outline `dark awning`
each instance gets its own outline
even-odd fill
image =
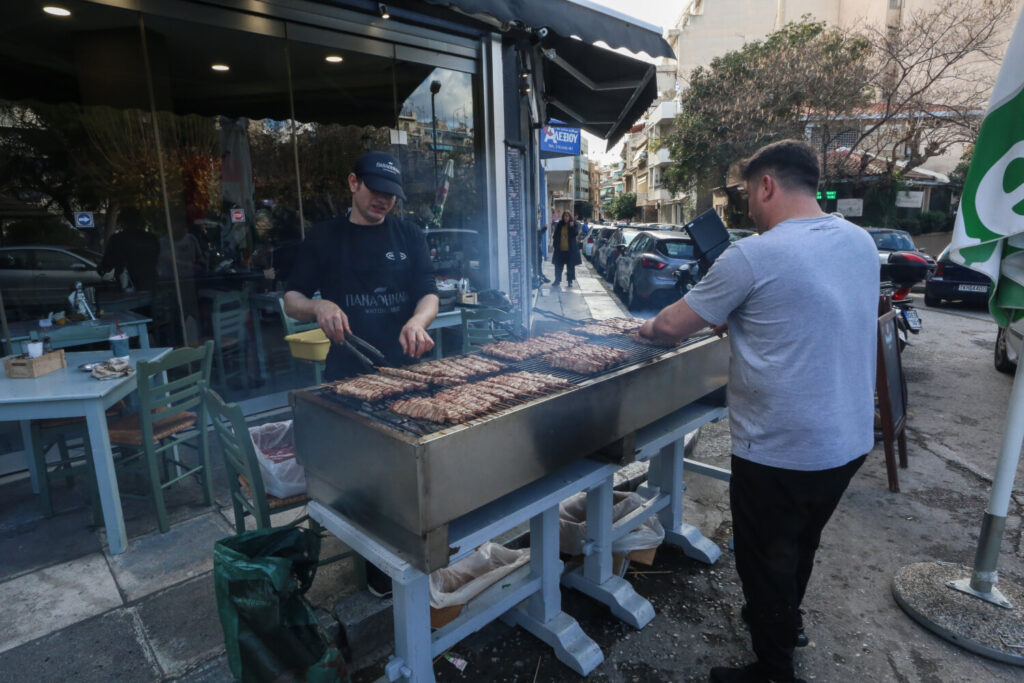
[[[644,52],[653,57],[675,58],[674,53],[657,28],[601,7],[569,0],[425,0],[431,4],[450,7],[468,14],[486,15],[499,21],[514,24],[518,23],[532,29],[547,28],[562,37],[578,36],[587,45],[601,40],[614,48],[623,48],[636,53]]]
[[[656,69],[655,65],[573,39],[550,36],[543,41],[543,96],[546,103],[546,116],[577,125],[593,135],[605,139],[611,148],[636,121],[657,97]]]

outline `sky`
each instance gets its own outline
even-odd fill
[[[604,6],[621,13],[661,27],[663,31],[672,25],[686,4],[688,0],[588,0],[594,4]],[[583,132],[588,142],[590,158],[601,162],[610,162],[618,160],[621,143],[603,154],[601,152],[605,147],[605,142],[599,138]]]

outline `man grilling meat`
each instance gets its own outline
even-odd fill
[[[404,356],[417,358],[433,348],[434,343],[426,331],[437,315],[439,301],[425,238],[421,230],[391,214],[398,198],[405,199],[400,168],[394,156],[380,152],[368,152],[358,159],[348,181],[352,196],[352,205],[347,214],[313,226],[301,246],[289,279],[289,289],[284,296],[285,312],[302,321],[315,320],[331,340],[342,344],[346,334],[354,333],[382,351],[391,365],[402,365]],[[325,379],[337,380],[366,370],[352,353],[340,345],[333,345],[327,357]],[[312,298],[318,289],[322,299]]]
[[[353,203],[347,214],[313,226],[300,248],[289,278],[289,289],[283,297],[286,314],[303,321],[315,319],[328,338],[340,344],[352,332],[382,351],[391,365],[403,365],[403,357],[418,358],[435,346],[426,330],[438,313],[439,300],[423,231],[391,214],[398,198],[405,199],[400,168],[394,156],[379,152],[368,152],[359,158],[348,178]],[[366,370],[348,349],[334,344],[327,355],[325,380],[338,380]],[[366,577],[371,592],[383,598],[391,593],[390,579],[370,564]],[[320,291],[322,298],[314,299],[314,292]]]
[[[741,614],[749,624],[756,662],[743,668],[714,667],[709,675],[712,681],[794,681],[793,648],[808,644],[799,610],[822,531],[851,479],[873,446],[873,404],[879,275],[876,248],[867,232],[837,216],[823,214],[816,200],[819,171],[816,153],[807,143],[789,140],[766,146],[742,163],[741,172],[749,199],[749,214],[761,236],[755,240],[739,240],[722,253],[704,278],[683,298],[643,325],[640,336],[667,341],[679,340],[710,324],[717,333],[728,327],[732,356],[728,389],[732,443],[730,494],[736,565],[746,601]],[[814,317],[808,315],[807,293],[814,291]]]

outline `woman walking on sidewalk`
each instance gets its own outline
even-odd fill
[[[575,278],[574,267],[581,264],[578,238],[579,228],[570,211],[564,211],[560,220],[555,226],[552,232],[552,261],[555,267],[555,276],[554,285],[560,285],[563,266],[566,271],[567,285],[571,287]]]

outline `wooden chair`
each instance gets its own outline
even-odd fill
[[[258,463],[258,457],[241,408],[235,403],[226,404],[215,391],[207,389],[206,400],[215,436],[221,448],[230,489],[236,533],[246,532],[245,517],[252,516],[258,529],[271,528],[273,514],[305,506],[311,500],[305,493],[283,499],[267,494]],[[354,563],[355,582],[358,587],[365,586],[365,563],[359,557]],[[310,528],[320,534],[324,533],[322,527],[306,514],[287,524],[292,527],[308,520]],[[354,555],[352,550],[321,560],[318,564],[323,565]]]
[[[287,315],[284,306],[283,298],[278,300],[284,335],[287,336],[296,333],[318,328],[320,326],[315,321],[311,322],[302,322]],[[300,360],[300,362],[312,364],[314,371],[316,384],[322,384],[322,377],[325,367],[325,363],[305,360]],[[291,366],[294,372],[297,359],[289,353],[291,360]]]
[[[163,494],[165,489],[193,475],[200,478],[205,503],[212,506],[213,492],[206,425],[205,393],[209,382],[214,343],[209,341],[199,348],[185,348],[174,350],[158,361],[137,363],[139,412],[108,424],[111,443],[122,448],[125,454],[118,462],[120,470],[133,465],[142,465],[147,473],[161,532],[167,532],[169,525]],[[197,464],[189,467],[179,457],[177,448],[186,444],[197,452]]]
[[[267,493],[260,472],[257,455],[241,408],[235,403],[228,404],[214,391],[209,388],[205,394],[215,437],[221,449],[226,470],[234,514],[235,528],[238,533],[245,532],[245,516],[252,516],[259,529],[272,527],[270,515],[304,506],[310,499],[304,494],[283,498],[278,498]]]
[[[214,365],[216,372],[218,386],[224,386],[229,376],[233,377],[239,375],[243,386],[249,389],[247,361],[247,318],[249,311],[246,294],[242,292],[219,292],[213,297],[211,315],[214,349]],[[226,369],[229,364],[234,367],[229,374]]]
[[[501,327],[500,324],[511,325],[514,319],[512,313],[493,308],[477,308],[475,309],[464,309],[462,313],[462,323],[463,353],[469,353],[477,346],[495,341],[509,339],[515,337],[507,327]]]

